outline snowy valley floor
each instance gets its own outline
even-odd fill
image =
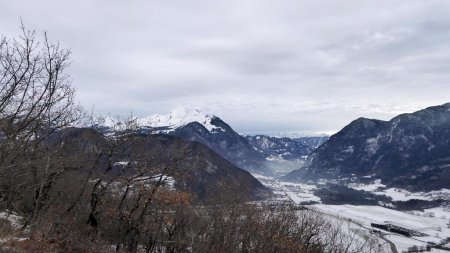
[[[265,185],[273,190],[275,194],[274,201],[291,201],[296,204],[304,204],[309,203],[308,208],[314,209],[335,219],[347,222],[346,229],[356,226],[367,230],[367,233],[375,235],[379,238],[379,243],[381,252],[405,252],[412,247],[425,250],[427,245],[436,244],[440,244],[446,247],[450,247],[450,208],[439,207],[420,211],[411,211],[403,212],[379,206],[337,205],[331,205],[321,204],[320,198],[314,195],[314,190],[317,189],[317,185],[308,184],[285,182],[275,178],[258,175],[253,175],[257,178]],[[384,225],[390,224],[394,226],[418,232],[424,234],[421,236],[413,236],[409,237],[371,227],[372,223]],[[390,192],[392,197],[397,199],[426,198],[427,193],[421,194],[412,194],[408,192],[397,189],[387,189],[386,194],[387,196]],[[449,250],[432,248],[430,252],[450,252]],[[368,191],[376,189],[372,184],[365,187]],[[389,242],[395,245],[395,247],[389,247]],[[374,229],[381,232],[373,233]],[[448,192],[444,190],[440,194]],[[362,235],[363,238],[368,235]],[[365,186],[357,186],[363,188]]]

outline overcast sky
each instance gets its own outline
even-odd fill
[[[399,113],[409,112],[429,106],[450,102],[450,1],[415,0],[329,1],[325,0],[303,1],[261,0],[247,1],[243,0],[203,1],[180,0],[142,1],[107,0],[45,1],[0,0],[0,34],[8,36],[17,36],[21,17],[27,27],[40,31],[47,30],[51,39],[72,50],[72,64],[69,70],[81,104],[90,110],[93,106],[96,113],[126,114],[132,113],[142,116],[158,113],[164,114],[177,107],[197,108],[221,117],[240,133],[265,133],[269,134],[292,133],[335,132],[357,117],[389,119]]]

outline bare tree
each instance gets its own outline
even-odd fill
[[[17,193],[30,191],[34,194],[33,213],[41,206],[45,193],[58,173],[50,168],[58,161],[53,160],[57,157],[54,151],[48,152],[41,152],[39,145],[50,135],[59,130],[72,124],[80,117],[82,110],[74,101],[75,91],[71,86],[71,79],[66,70],[70,62],[70,50],[61,48],[58,43],[50,43],[45,32],[41,40],[37,39],[36,31],[27,30],[22,23],[20,37],[12,39],[2,36],[0,42],[0,176],[1,186],[0,190],[1,204],[9,208],[14,209],[19,207],[11,205],[13,198],[25,198]]]

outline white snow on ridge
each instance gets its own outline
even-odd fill
[[[184,108],[179,108],[172,110],[169,114],[163,115],[158,114],[142,118],[138,118],[137,121],[139,125],[153,127],[168,127],[174,129],[181,127],[189,123],[193,122],[197,122],[203,125],[210,132],[218,128],[210,123],[214,115],[206,114],[197,109],[189,111]]]
[[[168,128],[160,131],[165,133],[170,132],[178,128],[186,125],[192,122],[197,122],[204,126],[209,132],[219,131],[223,131],[225,130],[210,123],[215,116],[211,114],[204,113],[198,109],[192,109],[192,110],[179,107],[173,110],[169,113],[164,115],[157,114],[145,117],[139,118],[134,116],[133,120],[136,125],[140,127],[163,128]],[[96,121],[100,121],[102,125],[110,128],[114,128],[119,130],[123,130],[127,127],[124,121],[116,117],[108,116]]]

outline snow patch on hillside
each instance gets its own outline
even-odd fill
[[[22,217],[17,214],[13,212],[7,211],[2,211],[4,212],[0,212],[0,219],[4,219],[10,222],[10,223],[13,227],[18,228],[22,225],[20,225],[20,220],[24,218]]]
[[[385,186],[385,185],[381,183],[381,179],[378,179],[368,184],[354,183],[349,183],[347,186],[347,187],[352,188],[356,190],[359,190],[370,191],[370,192],[378,190],[380,188],[386,187]]]
[[[273,191],[275,200],[281,202],[285,201],[292,202],[296,204],[315,203],[320,203],[320,198],[314,195],[314,191],[317,187],[314,185],[301,183],[297,183],[287,182],[271,177],[261,175],[257,174],[251,174],[256,178],[265,186],[269,188]]]
[[[410,192],[406,190],[402,189],[394,188],[391,188],[376,192],[378,191],[373,192],[374,194],[390,196],[395,201],[407,201],[412,199],[423,200],[449,199],[450,199],[450,190],[448,189],[443,189],[435,191],[425,192]]]
[[[362,190],[370,192],[377,195],[385,195],[391,197],[393,201],[406,201],[414,199],[419,200],[430,200],[443,199],[450,200],[450,189],[444,189],[427,192],[411,192],[407,190],[398,188],[387,188],[383,183],[382,185],[381,179],[377,179],[368,184],[358,183],[351,183],[347,184],[347,187],[352,188],[356,190]]]

